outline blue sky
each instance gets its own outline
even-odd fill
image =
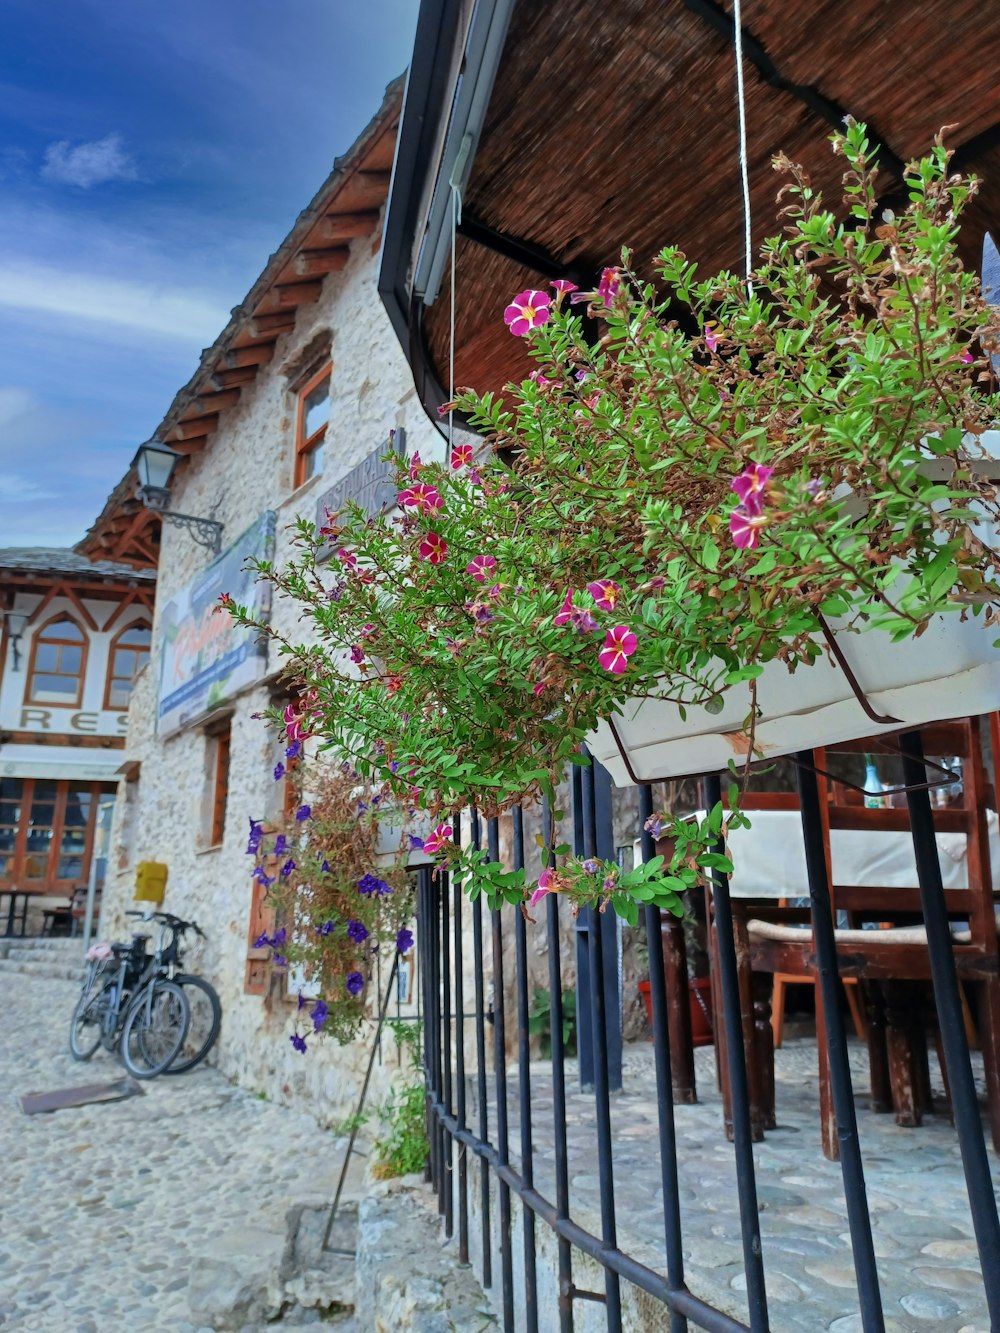
[[[379,105],[385,86],[409,60],[418,0],[138,0],[6,0],[0,25],[0,545],[70,545],[85,533],[140,442],[153,433],[175,392],[193,374],[200,350],[213,341],[297,215]]]

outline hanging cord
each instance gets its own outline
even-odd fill
[[[751,209],[747,147],[745,93],[743,73],[743,56],[741,0],[733,0],[733,13],[739,132],[739,155],[743,200],[745,265],[745,277],[748,299],[753,298],[752,263]]]
[[[457,229],[461,222],[462,202],[462,179],[472,146],[472,136],[467,132],[461,142],[449,178],[449,185],[451,194],[450,315],[449,346],[449,403],[453,402],[455,390],[456,296],[456,261]],[[451,458],[454,432],[454,410],[450,409],[448,415],[448,462]]]

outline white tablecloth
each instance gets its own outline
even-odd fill
[[[809,895],[800,815],[798,811],[747,810],[752,828],[732,831],[728,848],[735,867],[730,886],[732,896],[759,898],[801,898]],[[911,838],[909,832],[854,830],[831,830],[831,852],[834,884],[863,886],[918,887],[918,882]],[[965,834],[941,833],[937,837],[943,884],[946,889],[968,888]],[[990,859],[994,888],[1000,892],[1000,822],[996,813],[988,812]]]

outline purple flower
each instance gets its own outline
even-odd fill
[[[335,603],[339,603],[343,595],[344,589],[344,585],[342,581],[338,580],[332,585],[327,594],[328,600]]]
[[[297,991],[297,1008],[300,1012],[305,1007],[306,1001],[301,990]]]
[[[359,814],[366,812],[368,808],[368,806],[366,802],[362,800],[358,800],[357,805],[357,810]]]
[[[283,834],[279,834],[276,839],[272,854],[276,857],[286,854],[287,848],[287,837]]]
[[[390,772],[394,774],[398,771],[399,767],[399,761],[392,761],[389,766]]]
[[[347,976],[345,984],[348,991],[352,996],[357,996],[363,988],[364,982],[362,975],[358,972],[352,972]]]
[[[589,858],[582,863],[582,868],[587,875],[594,875],[598,874],[601,868],[601,863],[593,858]]]
[[[281,876],[287,878],[297,867],[293,859],[290,856],[281,867]]]
[[[348,922],[347,933],[350,939],[358,944],[362,943],[369,937],[369,932],[363,923],[352,920]]]
[[[648,832],[655,840],[661,836],[664,825],[662,816],[655,814],[649,817],[645,822],[643,826],[645,831]]]
[[[263,835],[263,824],[250,818],[249,821],[250,826],[247,849],[247,854],[256,855],[259,851]]]
[[[597,620],[589,610],[581,610],[574,607],[570,615],[570,621],[574,629],[581,634],[593,632],[599,629]]]
[[[304,1054],[307,1050],[307,1044],[305,1038],[297,1033],[293,1033],[290,1038],[293,1048],[297,1051]]]
[[[285,766],[283,762],[279,761],[274,769],[274,779],[276,782],[281,780],[285,775]]]
[[[311,816],[311,806],[304,804],[297,809],[295,817],[298,822],[302,822],[309,819]]]
[[[255,941],[253,946],[256,950],[265,947],[269,944],[269,939],[267,933],[265,932],[259,935]]]
[[[396,940],[396,948],[401,953],[406,953],[413,948],[414,942],[414,937],[412,933],[409,929],[405,928],[398,932]]]
[[[251,877],[257,881],[265,890],[275,883],[275,879],[267,875],[262,866],[255,867]]]
[[[314,1032],[318,1033],[327,1021],[329,1011],[328,1007],[324,1001],[321,999],[316,1001],[310,1015],[314,1026]]]
[[[287,967],[287,960],[285,956],[276,952],[272,954],[271,963],[273,967],[283,968]]]
[[[331,869],[327,859],[323,859],[321,866],[321,873],[331,873]]]
[[[331,920],[326,920],[318,929],[319,933],[325,936],[329,935],[334,930],[334,922]]]
[[[286,759],[293,759],[299,756],[301,745],[300,741],[294,741],[285,749],[285,755]]]
[[[378,878],[369,871],[358,882],[357,886],[360,893],[365,896],[375,895],[379,896],[391,893],[391,888],[385,881]]]
[[[424,846],[424,840],[418,836],[410,833],[408,836],[410,846],[410,850],[423,850]]]
[[[275,933],[270,942],[272,946],[277,947],[283,944],[287,937],[287,932],[286,928],[282,927]]]

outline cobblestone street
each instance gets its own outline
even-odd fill
[[[101,1050],[88,1065],[74,1062],[68,1052],[69,1019],[79,988],[70,981],[1,972],[0,1009],[4,1016],[0,1063],[4,1113],[0,1142],[4,1165],[0,1268],[0,1327],[4,1332],[83,1333],[194,1333],[201,1325],[191,1321],[187,1291],[194,1262],[219,1235],[245,1229],[248,1246],[264,1241],[263,1250],[272,1254],[286,1233],[285,1212],[292,1203],[319,1203],[330,1198],[340,1160],[333,1134],[318,1130],[312,1118],[274,1105],[232,1086],[214,1069],[200,1068],[188,1075],[145,1082],[142,1095],[119,1102],[26,1117],[18,1100],[25,1093],[109,1081],[123,1074],[120,1064]]]

